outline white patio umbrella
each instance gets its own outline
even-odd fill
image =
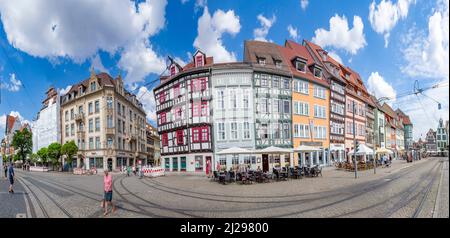
[[[390,150],[383,147],[382,148],[378,148],[376,151],[376,154],[392,154],[394,153]]]
[[[248,154],[253,154],[254,152],[253,150],[249,150],[244,148],[236,147],[230,147],[232,148],[225,149],[216,153],[218,155],[231,155]]]
[[[255,151],[255,153],[260,154],[269,154],[273,156],[275,154],[281,154],[292,153],[293,151],[292,149],[288,148],[282,148],[274,146],[272,146],[259,150]]]
[[[254,152],[254,151],[243,148],[237,147],[230,147],[232,148],[225,149],[216,153],[218,155],[238,154],[253,154]]]
[[[294,150],[294,152],[310,152],[321,151],[321,149],[317,147],[304,145],[301,145],[297,147]]]

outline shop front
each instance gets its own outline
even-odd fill
[[[330,144],[330,150],[329,148],[330,153],[329,157],[330,161],[330,164],[332,164],[336,162],[343,162],[345,159],[345,144]]]

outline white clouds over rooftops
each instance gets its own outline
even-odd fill
[[[293,40],[297,40],[298,38],[298,31],[296,27],[295,29],[292,25],[288,25],[287,29],[289,33],[289,35]]]
[[[354,16],[353,21],[353,28],[350,29],[348,23],[347,18],[344,16],[335,15],[329,21],[330,25],[330,29],[328,30],[321,28],[316,30],[312,42],[324,47],[330,46],[336,49],[341,49],[353,55],[355,55],[359,50],[363,48],[367,45],[363,31],[364,27],[362,20],[359,16]]]
[[[389,0],[383,0],[377,5],[374,0],[369,7],[369,20],[373,29],[380,34],[384,34],[385,46],[387,48],[389,41],[390,31],[393,29],[400,19],[406,18],[408,14],[409,7],[415,0],[398,0],[396,4],[393,3]]]
[[[235,12],[232,10],[225,12],[219,9],[214,12],[213,16],[211,16],[208,9],[205,5],[203,14],[198,21],[198,34],[196,38],[193,43],[194,47],[198,48],[207,54],[214,57],[214,62],[229,62],[236,61],[236,54],[227,50],[223,44],[222,39],[223,34],[227,33],[233,36],[240,32],[241,27],[239,19],[239,16],[235,15]]]
[[[253,36],[254,34],[254,39],[260,41],[266,41],[264,42],[271,41],[266,39],[268,33],[270,29],[276,21],[276,16],[274,15],[269,19],[265,17],[261,14],[260,13],[257,17],[258,20],[261,26],[258,28],[254,29]]]
[[[373,93],[375,97],[379,98],[384,97],[388,97],[391,99],[395,99],[397,94],[394,88],[387,82],[385,80],[378,72],[372,72],[368,79],[368,88],[369,92]]]
[[[403,38],[403,45],[406,46],[402,49],[403,57],[406,62],[401,68],[402,72],[412,77],[421,77],[441,80],[446,79],[448,82],[449,72],[449,0],[440,0],[434,9],[431,16],[428,19],[428,32],[422,31],[412,28],[410,30]]]
[[[24,0],[0,1],[0,13],[6,35],[10,44],[16,48],[33,56],[49,58],[68,58],[79,64],[95,56],[99,50],[114,54],[119,52],[125,54],[142,50],[146,53],[144,58],[152,62],[159,63],[157,55],[152,49],[147,39],[160,31],[165,25],[165,12],[166,0],[155,0],[138,3],[126,0],[116,0],[113,5],[107,0],[99,0],[95,1],[83,0],[74,2],[70,1],[44,0],[29,1]],[[141,69],[136,59],[129,57],[125,59],[121,59],[123,67],[129,66],[126,71],[134,77],[126,77],[124,82],[129,83],[143,80],[142,76],[151,73],[155,73],[161,69],[155,66]],[[21,14],[16,14],[19,10]],[[131,61],[126,64],[126,60]]]
[[[15,73],[11,73],[9,79],[9,83],[1,83],[0,87],[1,89],[5,89],[11,92],[15,92],[19,91],[22,86],[22,82],[16,78],[16,74]]]

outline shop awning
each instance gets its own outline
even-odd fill
[[[260,154],[278,154],[291,153],[294,151],[291,149],[287,148],[283,148],[272,146],[271,146],[264,149],[255,151],[255,153]]]
[[[342,145],[332,145],[334,144],[330,145],[330,151],[345,151],[345,147],[342,143]]]
[[[254,151],[243,148],[237,147],[230,147],[232,148],[225,149],[216,153],[218,155],[238,154],[253,154],[254,152]]]
[[[359,150],[355,153],[358,155],[362,155],[366,154],[367,155],[371,155],[375,152],[372,149],[363,144],[359,145]],[[352,150],[347,154],[352,155],[354,152],[354,150]]]
[[[390,150],[383,147],[382,148],[378,148],[376,151],[377,154],[392,154],[394,153]]]
[[[303,145],[301,145],[297,147],[294,150],[294,152],[310,152],[321,151],[322,149],[318,147]]]

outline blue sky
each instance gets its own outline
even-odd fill
[[[297,0],[275,1],[263,0],[229,1],[199,0],[153,0],[134,2],[126,0],[117,0],[115,4],[105,4],[104,0],[92,1],[82,0],[73,5],[54,0],[25,1],[0,1],[0,77],[2,81],[2,91],[0,109],[0,130],[3,135],[5,114],[20,115],[23,119],[31,121],[39,110],[46,90],[52,85],[61,90],[89,76],[89,68],[93,65],[97,71],[106,71],[115,77],[121,72],[130,90],[138,94],[143,102],[151,120],[154,110],[153,95],[141,86],[153,80],[164,68],[167,55],[175,57],[181,62],[189,62],[189,53],[193,53],[196,47],[215,57],[216,61],[242,60],[244,40],[258,39],[283,44],[286,39],[303,40],[312,40],[339,57],[344,64],[359,72],[369,90],[380,96],[388,96],[396,99],[388,102],[395,108],[399,107],[409,114],[415,125],[415,138],[425,133],[428,127],[436,125],[439,117],[448,118],[448,74],[449,70],[448,23],[448,0]],[[435,102],[423,96],[403,96],[405,92],[412,92],[415,79],[423,86],[439,84],[441,86],[426,93],[443,104],[443,108],[439,111]]]

